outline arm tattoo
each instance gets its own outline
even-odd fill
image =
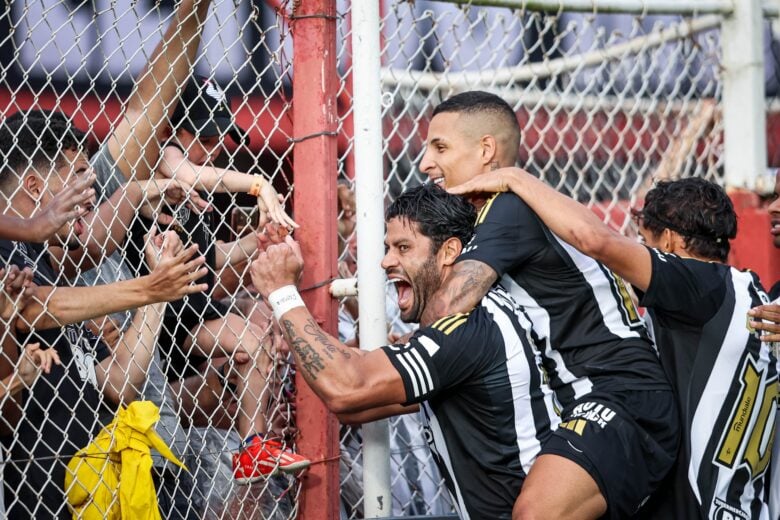
[[[312,381],[317,380],[317,374],[326,367],[320,355],[305,339],[297,335],[293,323],[288,320],[283,320],[283,328],[289,343],[298,357],[304,370]]]
[[[333,354],[338,352],[346,359],[350,359],[351,355],[349,351],[343,348],[339,348],[331,342],[327,336],[313,319],[308,319],[306,324],[304,327],[304,332],[312,336],[316,342],[320,343],[326,350],[325,355],[333,361]]]
[[[496,272],[488,265],[476,260],[465,260],[456,264],[451,274],[444,282],[443,286],[435,293],[424,314],[421,325],[425,326],[440,318],[456,312],[468,312],[481,300],[496,280],[497,276]]]

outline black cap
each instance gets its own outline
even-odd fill
[[[248,144],[250,140],[246,131],[235,124],[230,106],[229,99],[216,83],[209,79],[201,76],[195,76],[189,79],[181,95],[180,100],[171,118],[171,122],[174,129],[181,127],[200,137],[210,137],[227,133],[238,144]]]

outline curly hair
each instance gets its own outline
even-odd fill
[[[11,186],[15,187],[18,181],[18,176],[23,174],[31,168],[41,172],[48,172],[51,168],[61,166],[64,150],[84,151],[86,142],[85,134],[74,126],[69,118],[62,112],[38,110],[18,111],[9,117],[0,126],[0,157],[3,167],[0,171],[0,190],[5,191]]]
[[[433,242],[433,253],[437,253],[443,242],[452,237],[458,238],[464,247],[472,238],[476,214],[475,208],[463,198],[450,194],[440,187],[431,182],[405,190],[388,208],[385,215],[386,221],[399,217],[417,223],[421,233]]]
[[[686,178],[681,180],[660,182],[647,193],[643,209],[634,214],[643,220],[643,226],[657,236],[666,229],[676,232],[683,237],[687,249],[698,256],[726,263],[730,249],[729,240],[735,238],[737,233],[737,218],[732,202],[721,186],[700,178]]]

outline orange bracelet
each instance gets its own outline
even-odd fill
[[[259,197],[261,189],[265,180],[262,176],[258,175],[253,175],[254,179],[253,183],[248,192],[251,195],[255,197]]]

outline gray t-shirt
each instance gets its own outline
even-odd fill
[[[148,372],[148,376],[140,397],[153,402],[159,407],[161,419],[155,428],[162,438],[171,448],[173,453],[181,459],[187,442],[185,434],[172,405],[173,396],[162,373],[159,353],[155,347],[155,354]],[[125,177],[116,165],[105,142],[90,160],[97,177],[95,185],[97,204],[103,203],[127,182]],[[120,249],[106,257],[102,258],[98,266],[79,274],[76,285],[89,286],[112,283],[133,278],[131,269],[127,265]],[[129,328],[134,314],[132,310],[111,315],[124,332]],[[166,460],[156,455],[154,457],[156,466],[162,465]]]

